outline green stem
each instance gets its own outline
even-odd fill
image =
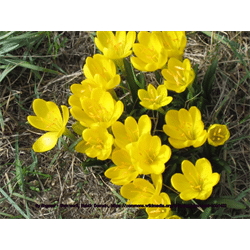
[[[166,114],[166,113],[162,107],[161,106],[158,110],[157,108],[157,111],[164,115]]]
[[[74,141],[78,140],[77,139],[73,133],[66,127],[64,132],[63,135],[64,135],[70,139],[70,140],[74,142]]]
[[[115,64],[118,66],[124,76],[126,77],[127,74],[124,66],[123,57],[122,59],[118,59],[114,60]]]

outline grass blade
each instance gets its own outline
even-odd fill
[[[14,206],[14,207],[21,215],[27,219],[29,219],[29,218],[16,203],[9,197],[7,193],[5,193],[5,191],[1,188],[0,187],[0,191],[5,198],[9,201],[12,206]]]

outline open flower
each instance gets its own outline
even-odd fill
[[[173,99],[170,95],[169,97],[168,94],[166,87],[163,85],[159,85],[156,90],[155,87],[151,84],[149,84],[147,88],[147,91],[143,89],[139,89],[138,92],[139,99],[141,100],[140,104],[147,109],[156,110],[160,108],[169,104]]]
[[[130,156],[126,150],[120,149],[122,150],[117,150],[112,153],[112,159],[113,163],[117,166],[111,167],[105,171],[105,176],[111,179],[111,182],[116,185],[123,185],[127,184],[136,179],[136,178],[139,174],[139,173],[133,166],[131,161]]]
[[[148,219],[159,219],[168,217],[170,214],[170,208],[171,202],[169,196],[165,193],[160,193],[162,186],[162,175],[158,175],[152,174],[151,177],[153,184],[148,181],[144,179],[140,178],[135,179],[132,183],[127,184],[123,186],[120,191],[122,196],[128,200],[127,204],[139,205],[142,206],[144,205],[148,214]]]
[[[114,135],[115,139],[115,143],[119,148],[124,149],[126,148],[126,145],[130,144],[130,143],[138,141],[139,138],[144,134],[150,134],[152,125],[151,122],[150,117],[149,119],[148,115],[144,115],[139,118],[138,123],[138,125],[136,121],[132,116],[127,117],[123,125],[121,122],[117,121],[112,125],[112,131]]]
[[[185,34],[185,31],[154,31],[153,33],[157,34],[162,40],[163,41],[163,45],[167,50],[169,58],[175,57],[176,58],[180,60],[182,60],[182,58],[187,41]]]
[[[214,186],[218,183],[220,179],[220,175],[217,173],[212,173],[212,168],[210,162],[205,158],[201,158],[196,161],[195,166],[188,160],[184,160],[181,166],[183,174],[177,173],[173,175],[171,179],[171,183],[174,188],[180,192],[180,198],[185,201],[193,199],[205,200],[209,198],[212,193]]]
[[[156,34],[144,31],[140,31],[138,35],[138,39],[139,43],[135,43],[133,46],[133,51],[136,56],[137,57],[131,57],[131,62],[135,68],[141,71],[155,71],[158,69],[162,69],[166,64],[168,60],[168,54],[166,48],[164,48],[162,39],[159,38]]]
[[[96,158],[100,160],[104,160],[108,159],[111,153],[114,140],[112,135],[108,133],[107,129],[106,129],[102,127],[93,127],[95,128],[90,128],[83,130],[82,134],[83,140],[76,145],[75,149],[77,152],[84,153],[89,157],[93,158],[98,157]]]
[[[154,195],[151,200],[151,202],[152,206],[150,206],[146,207],[146,211],[148,215],[148,219],[164,219],[169,217],[170,215],[170,207],[171,201],[169,197],[166,193],[163,192],[158,195]],[[160,206],[157,206],[158,205]]]
[[[204,124],[201,119],[201,114],[198,108],[193,106],[188,110],[184,109],[176,110],[172,110],[168,111],[165,117],[166,125],[163,126],[163,131],[169,136],[168,141],[174,148],[179,149],[192,146],[196,148],[204,144],[207,138],[207,132],[204,128]]]
[[[107,128],[111,126],[121,115],[123,111],[124,107],[122,101],[115,101],[109,92],[107,92],[99,88],[96,88],[92,90],[90,97],[84,97],[80,98],[81,107],[77,106],[73,106],[70,110],[72,115],[76,120],[80,122],[82,126],[87,127],[101,126]]]
[[[152,174],[151,176],[153,183],[152,185],[148,180],[147,180],[140,178],[135,179],[133,182],[122,186],[120,191],[122,196],[128,200],[127,204],[138,204],[140,205],[151,204],[152,197],[155,195],[159,195],[162,188],[162,174],[158,175]]]
[[[81,103],[80,98],[85,97],[91,97],[91,93],[93,89],[98,87],[96,83],[92,80],[88,79],[85,80],[80,83],[82,84],[72,84],[70,88],[70,89],[73,94],[69,97],[68,102],[71,107],[76,106],[80,108],[81,108]]]
[[[195,77],[195,73],[191,66],[189,59],[186,59],[182,62],[175,58],[170,58],[168,62],[168,68],[161,71],[164,78],[165,78],[164,85],[165,85],[167,89],[174,91],[178,93],[184,92],[186,88],[193,83]]]
[[[96,54],[92,57],[87,57],[86,62],[83,68],[84,75],[85,75],[87,79],[93,80],[96,84],[96,87],[99,87],[105,90],[107,90],[111,89],[115,87],[119,84],[121,80],[120,75],[116,73],[116,67],[114,62],[106,57],[100,54]]]
[[[165,168],[165,163],[170,159],[171,155],[171,148],[166,145],[161,145],[161,139],[157,136],[153,136],[150,134],[145,134],[140,137],[138,141],[127,145],[126,148],[129,152],[131,157],[131,161],[136,170],[141,174],[160,174],[164,172]]]
[[[97,36],[95,39],[95,43],[97,47],[104,55],[104,56],[113,60],[120,59],[127,57],[132,54],[132,50],[131,49],[135,41],[136,37],[136,32],[134,31],[129,31],[127,34],[126,31],[117,31],[115,35],[112,31],[97,31]]]
[[[58,140],[62,135],[65,131],[66,127],[69,117],[69,112],[67,107],[61,104],[62,115],[57,105],[53,102],[40,99],[35,99],[33,103],[33,109],[36,115],[37,116],[28,116],[27,118],[29,123],[34,127],[46,131],[50,131],[43,135],[34,143],[32,148],[36,152],[44,152],[52,149],[56,144]]]
[[[226,125],[214,124],[208,128],[208,143],[211,145],[216,147],[222,145],[229,139],[230,135],[230,133]]]

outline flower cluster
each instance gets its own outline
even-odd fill
[[[202,114],[197,106],[191,105],[187,110],[184,105],[178,108],[177,95],[193,91],[192,87],[195,77],[195,72],[188,58],[183,59],[184,52],[187,40],[184,32],[179,31],[173,32],[150,32],[142,31],[137,34],[132,31],[128,32],[122,31],[114,33],[110,31],[98,31],[94,40],[97,47],[101,53],[87,58],[83,68],[85,79],[80,83],[73,83],[70,88],[72,94],[68,100],[71,114],[76,121],[72,126],[73,131],[82,138],[75,147],[76,151],[101,161],[107,161],[112,164],[104,173],[106,177],[110,179],[113,184],[121,186],[121,195],[128,200],[128,204],[139,205],[144,208],[149,218],[180,218],[171,208],[171,198],[166,192],[161,192],[164,185],[163,176],[167,169],[174,151],[191,147],[195,148],[202,147],[206,142],[215,147],[223,145],[229,138],[230,134],[226,125],[213,124],[206,130],[202,118]],[[219,181],[220,177],[219,173],[213,173],[211,164],[208,159],[202,157],[196,160],[195,165],[187,159],[182,161],[181,166],[182,173],[174,173],[170,180],[172,186],[184,201],[196,199],[205,200],[211,196],[214,187]],[[61,105],[62,113],[54,102],[47,102],[41,99],[36,99],[33,103],[33,108],[36,116],[28,116],[29,123],[34,127],[48,132],[42,136],[34,143],[33,148],[34,152],[44,152],[53,148],[62,134],[72,138],[72,134],[66,126],[69,118],[69,112],[67,106]],[[136,69],[143,72],[157,72],[163,81],[152,82],[145,85],[145,81],[139,82],[134,72],[129,72],[125,64],[128,63]],[[128,98],[126,102],[122,102],[117,95],[116,90],[121,84],[124,91],[127,85],[135,84],[132,89],[138,89],[138,103],[133,103],[134,100]],[[163,124],[157,124],[160,114]],[[162,139],[167,136],[168,143]],[[128,102],[131,107],[127,109]]]

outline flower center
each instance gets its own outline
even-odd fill
[[[212,135],[211,139],[214,141],[219,141],[224,139],[226,137],[220,132],[222,132],[221,128],[218,129],[213,131],[212,134]]]

